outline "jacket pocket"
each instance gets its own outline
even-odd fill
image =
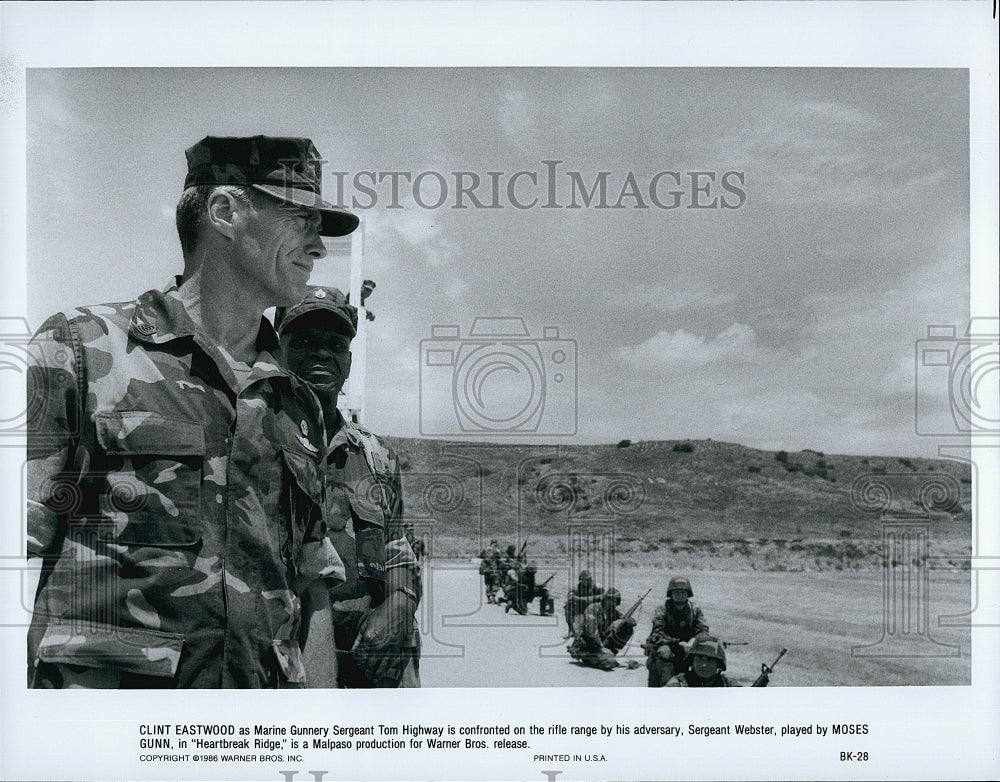
[[[355,494],[349,501],[354,529],[358,570],[360,577],[383,581],[385,577],[387,527],[385,514],[377,504],[358,498]]]
[[[199,523],[202,479],[206,448],[203,425],[194,421],[167,417],[144,411],[122,411],[97,414],[95,418],[97,438],[108,458],[108,471],[95,477],[104,483],[99,490],[101,517],[109,523],[99,527],[100,536],[123,544],[171,547],[192,545],[202,537]]]
[[[324,494],[324,479],[313,457],[284,446],[281,450],[282,457],[294,484],[310,503],[317,505],[322,505]]]
[[[47,626],[38,646],[37,655],[41,661],[92,668],[103,668],[149,676],[173,678],[176,674],[185,639],[184,635],[143,628],[129,628],[97,623],[79,624],[51,624]]]

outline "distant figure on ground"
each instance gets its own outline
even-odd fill
[[[487,548],[483,549],[480,554],[479,573],[483,576],[485,591],[488,603],[497,603],[496,594],[501,585],[501,553],[498,541],[493,538]]]
[[[572,638],[576,633],[576,623],[582,616],[589,605],[600,599],[601,589],[594,581],[589,571],[584,570],[580,572],[577,585],[569,590],[564,608],[564,612],[567,625],[567,632],[564,638]]]

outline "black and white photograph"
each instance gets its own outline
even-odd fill
[[[517,50],[498,58],[486,21],[502,19],[504,3],[444,4],[343,3],[345,17],[373,37],[391,10],[412,21],[418,8],[456,27],[435,31],[436,57],[396,31],[378,57],[336,28],[335,4],[207,4],[200,37],[237,9],[263,26],[221,34],[219,44],[307,33],[307,51],[156,56],[178,30],[160,12],[199,16],[183,4],[123,4],[123,13],[97,3],[94,14],[59,5],[83,23],[95,50],[55,24],[66,54],[37,55],[37,16],[19,3],[3,10],[16,43],[4,44],[5,249],[3,352],[3,779],[412,779],[975,778],[995,772],[997,602],[995,505],[1000,393],[997,299],[997,154],[994,23],[986,3],[971,3],[921,55],[880,49],[873,33],[908,17],[908,46],[927,40],[953,4],[854,4],[859,20],[827,3],[779,4],[817,13],[783,55],[764,53],[779,9],[767,4],[541,3]],[[705,56],[688,40],[676,56],[656,50],[651,27],[684,18],[691,33],[710,30],[737,53]],[[562,29],[609,45],[599,57],[542,40],[566,9],[582,14]],[[707,10],[753,21],[756,50]],[[116,55],[96,54],[116,24],[133,35]],[[964,748],[961,762],[925,750],[930,738]],[[811,51],[825,19],[835,56]],[[601,33],[614,8],[624,26]],[[308,51],[330,29],[329,51]]]

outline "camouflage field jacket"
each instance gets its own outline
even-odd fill
[[[651,631],[646,643],[650,653],[658,647],[667,644],[669,639],[675,639],[681,641],[688,641],[702,633],[707,633],[709,629],[704,617],[702,609],[689,600],[682,609],[677,610],[672,600],[668,598],[665,603],[658,606],[654,613]]]
[[[247,376],[237,376],[230,358],[203,336],[186,313],[175,287],[145,293],[135,302],[88,307],[51,317],[34,337],[28,379],[30,405],[28,447],[28,554],[44,559],[28,641],[30,686],[72,686],[44,671],[116,670],[119,683],[105,686],[258,687],[302,684],[304,675],[297,643],[301,623],[299,595],[315,577],[343,578],[343,566],[325,535],[322,519],[322,418],[315,398],[282,369],[271,353],[279,343],[269,324],[262,320],[258,358]]]
[[[607,645],[610,640],[609,636],[613,623],[622,618],[622,614],[613,606],[600,602],[596,602],[588,606],[584,613],[579,635],[591,650],[599,650]]]
[[[378,438],[357,424],[344,420],[327,447],[326,474],[327,483],[325,516],[328,535],[345,565],[346,581],[331,588],[330,596],[335,624],[357,623],[368,608],[380,603],[389,592],[401,588],[419,601],[421,590],[419,565],[407,536],[404,524],[400,469],[395,452]]]

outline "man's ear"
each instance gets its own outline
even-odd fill
[[[210,194],[207,206],[207,225],[229,239],[233,239],[235,235],[234,225],[237,217],[237,212],[242,207],[233,194],[224,188],[218,188]]]

